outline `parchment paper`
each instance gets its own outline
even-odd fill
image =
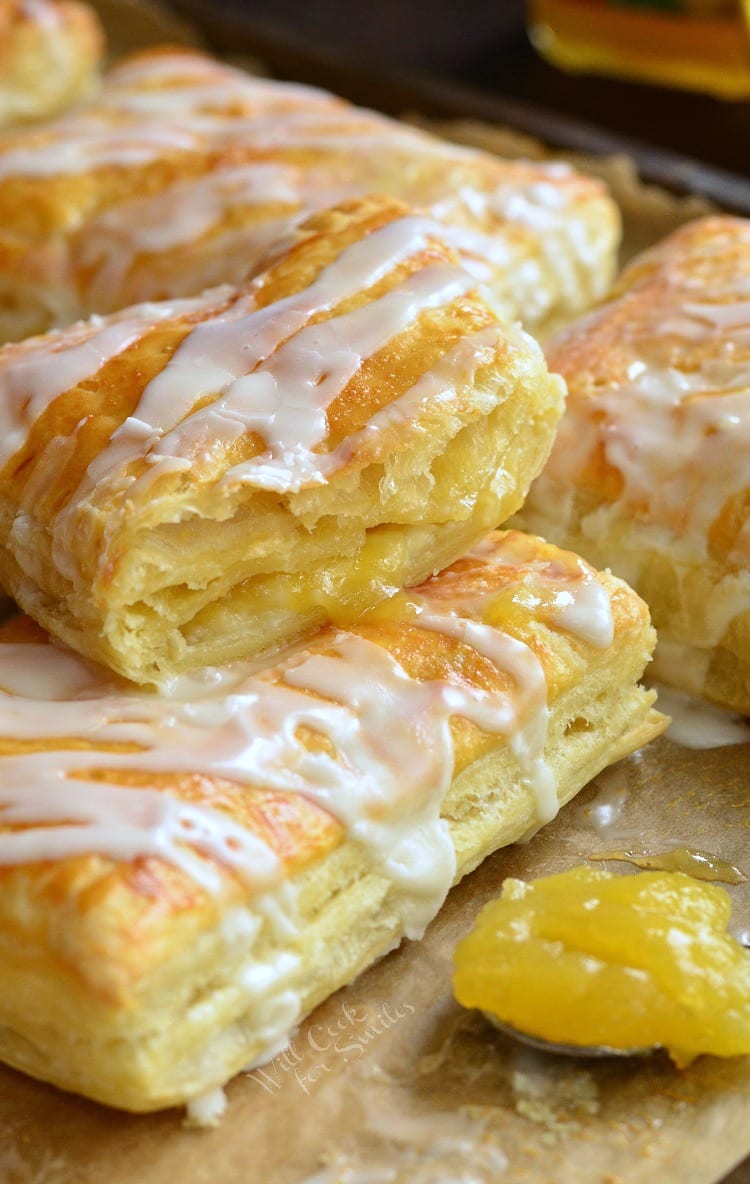
[[[186,1130],[177,1111],[137,1117],[111,1111],[0,1067],[0,1184],[328,1184],[488,1184],[492,1180],[535,1184],[712,1184],[750,1151],[750,1059],[722,1061],[705,1057],[679,1073],[662,1053],[638,1060],[584,1061],[536,1054],[496,1032],[480,1015],[463,1011],[451,998],[451,953],[485,902],[497,895],[505,876],[528,878],[564,870],[595,852],[626,845],[657,852],[675,844],[704,848],[750,871],[750,745],[694,752],[663,739],[603,774],[530,843],[498,852],[454,890],[422,942],[405,944],[317,1010],[298,1032],[289,1048],[261,1070],[238,1077],[228,1088],[229,1110],[216,1130]],[[707,208],[698,198],[682,201],[639,185],[627,161],[581,163],[607,177],[625,208],[627,255]],[[145,16],[132,0],[120,25],[129,46],[139,39],[193,39],[191,30]],[[540,147],[513,133],[454,123],[450,134],[510,153],[538,154]],[[735,933],[750,935],[750,883],[731,888]],[[107,0],[110,33],[117,31],[119,4]]]

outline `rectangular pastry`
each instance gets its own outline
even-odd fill
[[[26,612],[69,645],[136,681],[161,681],[182,670],[273,650],[328,620],[349,619],[395,589],[417,582],[448,564],[518,508],[548,452],[562,407],[563,383],[547,371],[540,348],[519,329],[501,323],[474,278],[461,268],[435,223],[388,199],[370,198],[321,212],[302,225],[245,287],[216,289],[195,299],[139,307],[0,350],[0,582]]]
[[[136,688],[50,641],[27,617],[0,627],[0,1059],[28,1073],[117,1107],[142,1111],[193,1100],[204,1114],[207,1094],[286,1039],[301,1017],[405,936],[419,937],[453,884],[492,851],[540,827],[599,770],[658,734],[666,721],[651,708],[654,695],[637,685],[655,640],[644,603],[622,582],[531,536],[495,533],[444,573],[376,608],[348,631],[329,627],[261,673],[242,663],[177,679],[166,696]]]
[[[254,78],[197,52],[155,51],[124,60],[111,70],[97,99],[63,119],[0,140],[0,340],[14,339],[141,301],[192,295],[213,284],[242,281],[263,250],[313,210],[355,197],[379,193],[396,197],[442,221],[469,268],[491,288],[499,313],[539,332],[561,317],[568,319],[607,291],[619,234],[618,213],[602,185],[561,163],[509,162],[450,144],[311,88]]]
[[[564,375],[569,391],[566,411],[549,461],[519,518],[524,525],[612,570],[633,585],[650,605],[659,637],[652,673],[664,682],[750,715],[750,343],[750,222],[738,218],[710,217],[690,223],[633,262],[622,274],[609,301],[551,342],[547,351],[550,368]]]

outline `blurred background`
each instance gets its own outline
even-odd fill
[[[632,36],[649,72],[674,75],[674,56],[703,56],[710,71],[704,79],[693,63],[691,85],[732,86],[744,97],[727,100],[705,92],[563,70],[534,51],[527,30],[531,10],[520,0],[381,0],[377,3],[324,0],[173,0],[173,7],[224,21],[229,31],[233,21],[257,31],[260,51],[267,39],[285,41],[303,50],[343,59],[363,71],[426,72],[492,93],[532,103],[746,175],[750,174],[750,38],[742,14],[742,0],[536,0],[537,43],[550,49],[549,26],[566,36],[584,40],[591,31],[616,52]],[[599,46],[596,53],[611,69],[623,66]],[[560,37],[550,45],[554,56]]]

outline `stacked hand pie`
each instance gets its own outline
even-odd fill
[[[71,646],[137,681],[159,681],[186,669],[276,649],[329,619],[349,618],[397,588],[417,582],[447,564],[518,507],[547,454],[562,407],[562,382],[548,373],[539,347],[518,330],[501,323],[434,223],[387,199],[371,198],[314,215],[248,284],[168,304],[142,306],[0,350],[2,469],[0,473],[0,579],[22,607]]]
[[[534,536],[491,531],[517,509],[549,454],[564,391],[533,340],[498,314],[512,300],[523,306],[523,268],[552,293],[544,313],[558,307],[558,238],[546,215],[579,228],[591,214],[592,242],[612,234],[611,206],[596,187],[566,174],[541,176],[442,146],[320,94],[247,80],[196,55],[163,54],[126,64],[110,78],[102,104],[8,148],[0,162],[0,208],[16,210],[16,234],[69,267],[74,239],[121,202],[160,200],[166,184],[208,239],[220,233],[212,171],[261,161],[272,184],[323,159],[320,176],[351,184],[351,156],[367,189],[396,175],[427,196],[418,211],[387,195],[351,198],[299,220],[308,198],[280,202],[285,235],[260,262],[242,256],[242,283],[169,299],[130,307],[0,349],[0,577],[23,611],[0,630],[0,1057],[17,1068],[113,1105],[143,1111],[188,1101],[200,1116],[216,1112],[213,1090],[284,1040],[307,1011],[404,937],[419,937],[453,883],[491,851],[539,828],[601,768],[660,733],[665,723],[638,682],[655,643],[645,605],[624,583]],[[605,281],[584,252],[570,252],[565,268],[591,275],[572,303]],[[507,207],[475,199],[511,177]],[[180,255],[155,236],[156,253],[172,275]],[[454,211],[462,203],[482,225],[462,226]],[[82,299],[84,270],[65,296]],[[150,225],[128,214],[128,235]]]
[[[258,674],[242,663],[178,680],[159,695],[138,689],[50,641],[21,617],[0,635],[0,807],[4,826],[0,833],[0,1054],[10,1065],[116,1106],[144,1110],[199,1099],[288,1036],[304,1014],[406,935],[417,938],[437,911],[451,884],[493,850],[537,828],[603,767],[658,734],[664,721],[650,707],[654,695],[636,686],[653,644],[645,606],[625,585],[533,537],[495,534],[453,567],[343,629],[331,627]]]

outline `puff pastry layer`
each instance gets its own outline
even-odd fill
[[[9,340],[140,301],[192,295],[216,283],[242,281],[259,254],[311,210],[377,192],[405,200],[446,224],[468,267],[491,286],[500,313],[539,331],[561,317],[570,317],[606,292],[620,228],[616,208],[599,183],[576,174],[567,166],[504,161],[476,151],[456,147],[374,113],[357,109],[325,92],[251,77],[194,52],[156,51],[125,60],[109,72],[99,97],[85,108],[20,137],[0,139],[0,339]]]
[[[160,681],[178,671],[273,649],[329,620],[350,619],[373,602],[442,568],[518,508],[548,452],[562,406],[562,381],[548,374],[540,348],[520,330],[500,323],[472,277],[460,267],[437,226],[389,199],[368,199],[314,215],[247,287],[222,289],[176,304],[143,306],[0,350],[0,423],[5,462],[0,474],[0,581],[26,612],[72,646],[137,681]]]
[[[379,607],[347,631],[330,628],[259,675],[241,664],[177,681],[166,698],[135,688],[49,641],[26,617],[1,627],[0,639],[0,1058],[29,1073],[118,1107],[145,1111],[200,1097],[267,1052],[314,1006],[404,936],[419,937],[452,884],[490,852],[537,827],[599,770],[660,732],[666,720],[651,709],[654,694],[636,686],[654,642],[646,607],[625,584],[530,536],[497,533],[443,574]]]
[[[568,382],[567,409],[549,462],[534,488],[519,520],[627,579],[650,604],[659,638],[653,672],[660,680],[744,713],[750,713],[750,331],[750,221],[714,216],[688,225],[628,266],[614,290],[612,299],[551,343],[547,360]]]
[[[49,117],[68,106],[89,96],[95,86],[104,51],[104,39],[96,14],[88,5],[69,0],[5,0],[0,7],[0,129]]]

